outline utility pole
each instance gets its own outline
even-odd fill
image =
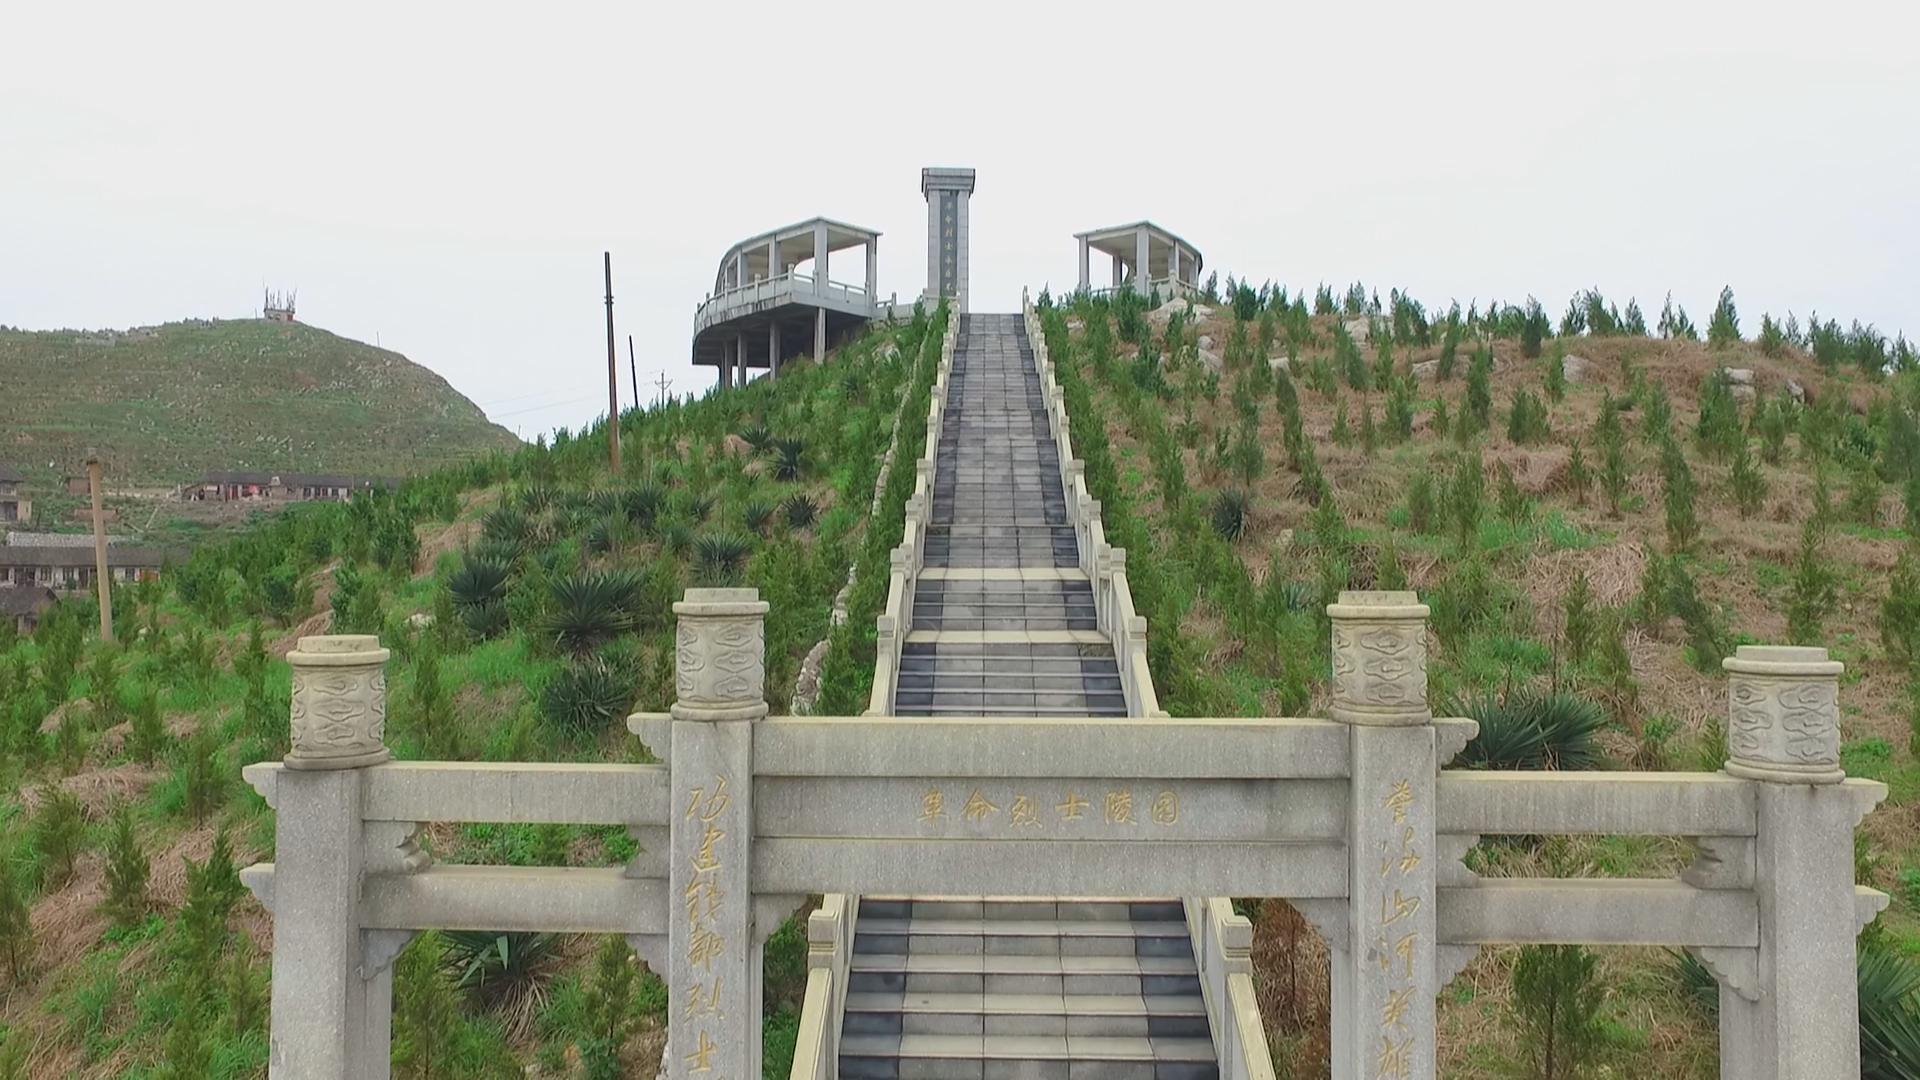
[[[667,394],[672,381],[668,378],[663,370],[659,375],[656,384],[659,389],[659,395],[658,404],[663,407],[667,400]]]
[[[617,351],[614,326],[613,307],[614,300],[611,285],[611,271],[610,252],[603,252],[607,337],[607,355],[609,386],[609,442],[611,471],[616,475],[621,471],[619,412],[617,397]]]
[[[628,335],[630,371],[630,378],[632,386],[632,401],[637,408],[640,404],[638,390],[637,375],[633,339],[632,335]]]
[[[99,635],[103,643],[113,643],[111,596],[111,584],[108,570],[106,541],[104,528],[102,463],[97,451],[88,449],[86,463],[91,499],[95,554],[96,583],[99,605]]]

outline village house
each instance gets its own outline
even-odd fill
[[[40,586],[0,587],[0,620],[11,620],[17,634],[31,634],[36,629],[42,616],[58,602],[53,590]]]
[[[93,587],[95,576],[95,554],[89,542],[84,544],[0,545],[0,588],[39,586],[60,592],[85,590]],[[150,546],[127,544],[115,544],[108,547],[106,558],[109,576],[116,582],[132,582],[157,577],[166,565],[184,561],[184,553]]]
[[[277,473],[254,471],[209,472],[199,481],[181,486],[180,498],[190,501],[348,501],[356,494],[377,489],[396,488],[398,481],[389,478],[359,477],[336,474]]]
[[[0,523],[23,523],[31,520],[32,503],[20,490],[25,483],[25,477],[15,469],[5,465],[0,465]]]

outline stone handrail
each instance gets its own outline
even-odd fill
[[[876,621],[876,665],[868,715],[892,715],[896,677],[902,649],[911,624],[914,589],[924,558],[926,531],[932,515],[937,450],[957,343],[960,315],[950,305],[947,325],[943,334],[940,358],[930,398],[928,426],[922,455],[915,461],[915,487],[906,504],[903,538],[890,555],[888,592],[885,606]]]
[[[1074,457],[1065,400],[1059,385],[1042,326],[1028,293],[1023,289],[1022,312],[1038,370],[1045,407],[1057,449],[1068,517],[1075,531],[1081,569],[1087,576],[1094,596],[1097,625],[1112,641],[1129,716],[1148,718],[1167,715],[1160,707],[1148,666],[1146,621],[1136,611],[1127,582],[1125,549],[1112,546],[1106,542],[1099,501],[1092,497],[1086,482],[1084,462]]]
[[[667,765],[392,762],[383,741],[387,652],[371,636],[305,637],[294,652],[291,753],[245,773],[276,811],[276,864],[249,867],[241,876],[275,918],[269,1074],[274,1080],[383,1080],[389,1073],[392,961],[414,933],[432,928],[622,934],[667,984],[671,1016],[668,1080],[760,1074],[761,945],[809,893],[828,894],[809,926],[809,978],[796,1075],[831,1080],[858,893],[920,894],[992,880],[1025,895],[1102,896],[1204,895],[1186,906],[1223,1076],[1265,1078],[1270,1067],[1246,965],[1250,930],[1224,896],[1287,897],[1326,939],[1332,971],[1333,1076],[1436,1077],[1436,996],[1484,944],[1666,945],[1688,948],[1719,981],[1722,1075],[1730,1080],[1853,1080],[1859,1069],[1854,936],[1888,898],[1853,883],[1852,830],[1887,789],[1839,769],[1838,665],[1819,648],[1742,646],[1728,662],[1729,762],[1719,773],[1489,775],[1442,768],[1476,733],[1473,721],[1432,717],[1425,682],[1426,608],[1410,593],[1345,593],[1331,606],[1334,680],[1330,718],[767,718],[763,603],[748,589],[694,589],[676,606],[676,698],[670,714],[633,716],[628,724]],[[1461,859],[1480,834],[1621,833],[1691,837],[1700,856],[1671,880],[1477,879]],[[596,823],[626,826],[644,851],[624,868],[437,867],[416,842],[424,821]],[[1106,790],[1108,814],[1082,819],[1070,800],[1088,785]]]
[[[1147,624],[1134,607],[1126,572],[1126,551],[1106,543],[1099,503],[1088,492],[1083,461],[1073,457],[1068,417],[1040,321],[1025,291],[1022,306],[1042,383],[1045,402],[1058,447],[1070,518],[1076,530],[1082,565],[1092,583],[1098,625],[1112,640],[1129,716],[1146,719],[1165,717],[1154,689],[1147,654]],[[1251,923],[1233,914],[1230,897],[1185,897],[1183,901],[1222,1078],[1271,1078],[1274,1071],[1250,977]],[[1231,976],[1237,976],[1236,991],[1228,987]]]

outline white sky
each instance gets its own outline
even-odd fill
[[[0,323],[31,328],[110,327],[253,312],[263,285],[298,289],[302,321],[406,352],[526,436],[605,412],[600,251],[613,251],[625,400],[625,334],[634,335],[643,387],[664,370],[677,392],[706,389],[713,375],[687,365],[691,317],[726,246],[758,231],[820,213],[880,230],[880,291],[912,296],[926,284],[921,165],[973,166],[973,308],[1014,311],[1022,284],[1073,284],[1076,230],[1149,216],[1198,245],[1211,269],[1292,284],[1402,285],[1423,301],[1538,295],[1556,316],[1576,288],[1639,298],[1651,317],[1669,288],[1702,325],[1721,284],[1733,284],[1750,335],[1762,311],[1808,310],[1915,334],[1920,243],[1920,7],[1909,0],[1804,2],[1227,4],[620,4],[7,3],[0,9]]]

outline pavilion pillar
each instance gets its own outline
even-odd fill
[[[1122,285],[1124,278],[1124,263],[1120,255],[1114,254],[1111,258],[1111,284],[1114,289],[1118,289]]]
[[[1135,274],[1134,283],[1135,291],[1146,297],[1149,290],[1149,237],[1147,228],[1143,225],[1135,229]]]
[[[1080,292],[1087,292],[1090,288],[1090,245],[1087,238],[1081,237],[1078,241],[1078,287]]]
[[[744,333],[737,333],[736,338],[735,353],[738,371],[738,385],[745,386],[749,378],[747,356],[747,345]]]
[[[734,286],[739,287],[748,284],[744,252],[736,252],[733,262],[733,268]]]
[[[865,286],[869,306],[873,306],[877,299],[877,237],[870,237],[866,244],[866,259]]]
[[[829,259],[827,229],[825,222],[816,222],[814,226],[814,259],[815,289],[816,293],[825,293],[829,280]]]
[[[1437,954],[1436,735],[1427,701],[1425,650],[1428,609],[1413,592],[1344,592],[1327,610],[1332,622],[1332,664],[1335,683],[1331,717],[1347,726],[1350,746],[1349,829],[1349,892],[1342,934],[1329,935],[1332,976],[1332,1077],[1336,1080],[1433,1080],[1436,1076],[1436,995],[1440,985]]]
[[[778,321],[770,322],[769,331],[768,364],[770,379],[777,378],[777,374],[780,357],[780,327]]]
[[[768,240],[767,251],[768,267],[767,276],[768,281],[777,277],[783,272],[780,263],[780,247],[778,237]]]
[[[766,716],[764,621],[768,606],[753,589],[691,589],[672,607],[676,616],[676,699],[671,708],[669,895],[673,900],[668,932],[667,983],[673,1004],[666,1067],[668,1080],[705,1080],[723,1077],[745,1080],[761,1075],[760,950],[754,937],[750,845],[753,828],[753,725]]]
[[[1176,242],[1170,246],[1169,265],[1170,290],[1177,289],[1181,279],[1180,270],[1180,245]]]
[[[826,310],[822,308],[816,308],[814,358],[816,363],[823,363],[825,358],[827,335],[827,327]]]

